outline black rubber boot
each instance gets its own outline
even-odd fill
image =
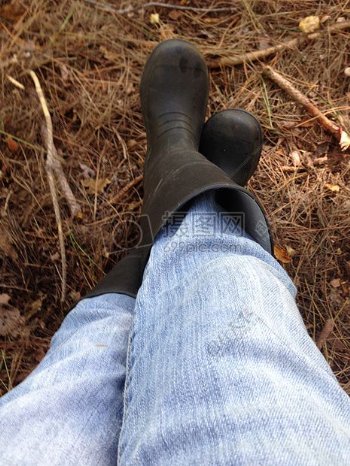
[[[157,46],[147,61],[141,81],[141,94],[142,110],[147,134],[148,148],[144,169],[144,201],[140,223],[143,234],[139,246],[117,264],[113,269],[88,296],[95,296],[112,291],[135,297],[140,286],[150,250],[156,235],[171,216],[178,210],[184,211],[191,200],[200,194],[209,191],[215,191],[216,198],[225,211],[235,213],[239,212],[244,214],[246,231],[265,249],[271,253],[271,241],[266,220],[261,208],[249,192],[230,179],[227,174],[198,151],[207,102],[208,86],[207,68],[202,57],[196,48],[187,42],[179,40],[169,40]]]
[[[261,126],[257,119],[253,115],[246,111],[241,109],[228,109],[213,115],[206,123],[202,131],[199,150],[205,157],[223,170],[233,181],[244,187],[256,169],[261,155],[263,144],[263,134]]]

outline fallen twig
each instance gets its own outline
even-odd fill
[[[66,177],[63,170],[59,157],[58,158],[56,147],[52,141],[52,149],[53,153],[52,162],[52,167],[60,185],[70,210],[72,217],[75,217],[80,210],[80,207],[70,187]],[[48,144],[48,133],[46,125],[42,125],[41,131],[43,139],[47,147]]]
[[[21,83],[9,75],[7,75],[7,78],[13,85],[22,90],[26,89],[25,88]]]
[[[319,349],[322,349],[327,340],[334,329],[335,323],[333,319],[328,319],[325,324],[317,340],[316,344]]]
[[[38,77],[34,71],[28,71],[34,83],[37,94],[44,114],[47,134],[46,142],[47,148],[46,169],[56,220],[58,231],[62,268],[62,278],[61,276],[62,283],[61,302],[65,301],[66,289],[66,279],[67,273],[66,256],[63,231],[57,193],[54,178],[54,169],[55,163],[54,154],[53,133],[52,122],[44,94],[43,93]]]
[[[350,28],[350,20],[334,24],[321,31],[306,35],[301,33],[298,37],[286,41],[280,44],[263,49],[239,55],[235,57],[222,57],[207,62],[210,68],[217,68],[225,66],[232,66],[241,64],[247,62],[251,62],[268,57],[280,51],[296,47],[308,41],[316,39],[327,33],[334,33],[338,31]]]
[[[143,180],[143,175],[140,175],[138,176],[132,180],[117,193],[110,201],[111,204],[117,204],[130,189],[135,186]]]
[[[183,5],[170,4],[159,2],[148,2],[138,6],[130,6],[126,8],[122,9],[117,8],[111,4],[107,3],[103,3],[96,0],[85,0],[86,3],[93,5],[99,9],[113,13],[120,14],[125,14],[133,12],[139,10],[157,7],[172,9],[187,11],[198,12],[221,12],[236,11],[236,9],[232,7],[219,7],[215,8],[205,7],[195,7]]]
[[[308,97],[307,97],[292,85],[290,81],[289,81],[279,73],[269,66],[266,66],[263,71],[263,76],[264,76],[270,79],[274,82],[299,104],[303,105],[309,114],[317,119],[321,126],[336,137],[340,145],[342,151],[344,151],[350,147],[350,137],[342,127],[338,126],[324,115]]]
[[[80,207],[70,187],[66,177],[63,170],[62,166],[55,147],[52,140],[52,158],[51,162],[52,168],[60,184],[63,193],[65,197],[71,213],[72,217],[76,216],[80,211]],[[48,147],[48,134],[47,125],[43,124],[41,128],[41,134],[46,146]],[[23,91],[25,89],[23,85],[12,77],[7,74],[7,77],[11,83]]]

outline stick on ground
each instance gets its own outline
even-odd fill
[[[121,9],[116,8],[113,4],[99,1],[95,0],[85,0],[85,2],[98,8],[105,11],[117,14],[124,14],[133,12],[139,10],[158,7],[162,8],[173,9],[184,11],[215,13],[222,12],[230,12],[237,10],[233,7],[199,7],[183,5],[173,4],[158,2],[148,2],[138,6],[133,6],[131,5],[125,8]]]
[[[53,158],[52,156],[52,168],[60,185],[61,189],[66,200],[71,213],[71,216],[74,217],[80,212],[80,206],[75,197],[70,187],[66,177],[63,170],[62,165],[58,156],[56,148],[52,141]],[[43,124],[41,129],[42,137],[45,143],[46,147],[48,146],[48,135],[47,126]]]
[[[110,201],[111,204],[117,204],[122,200],[124,196],[128,191],[139,183],[143,180],[143,175],[139,175],[131,181],[118,192]]]
[[[268,78],[277,84],[282,89],[296,102],[302,105],[311,116],[315,117],[322,127],[336,137],[342,150],[344,151],[350,147],[350,137],[342,127],[338,126],[324,115],[308,97],[307,97],[297,89],[284,77],[270,66],[266,66],[263,70],[263,76]]]
[[[54,170],[55,162],[54,155],[53,132],[52,121],[44,95],[38,78],[34,71],[30,71],[29,73],[34,83],[37,94],[44,114],[45,119],[47,136],[46,139],[47,150],[46,169],[49,185],[51,195],[55,214],[58,231],[60,249],[62,268],[62,275],[61,279],[62,283],[61,302],[65,301],[66,291],[66,281],[67,273],[66,256],[63,231],[58,199],[54,177]]]
[[[297,37],[286,41],[274,46],[259,50],[254,51],[236,56],[237,57],[221,57],[215,60],[208,61],[209,68],[219,68],[225,66],[233,66],[262,59],[275,54],[280,51],[297,47],[304,43],[318,38],[325,34],[333,33],[350,28],[350,20],[348,21],[344,21],[340,23],[336,23],[321,31],[313,33],[307,35],[301,34]]]

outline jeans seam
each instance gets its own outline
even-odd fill
[[[126,369],[124,389],[123,400],[123,412],[122,423],[119,438],[117,458],[117,464],[120,464],[123,446],[122,445],[122,432],[125,421],[126,423],[128,413],[128,409],[130,402],[130,392],[129,388],[131,384],[134,355],[134,347],[133,343],[135,335],[135,323],[136,315],[135,313],[132,325],[128,340],[126,362]]]

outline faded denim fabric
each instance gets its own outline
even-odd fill
[[[118,463],[122,465],[347,465],[350,461],[350,399],[340,387],[325,360],[307,333],[295,303],[295,287],[281,266],[255,242],[243,234],[240,226],[218,208],[211,195],[198,198],[184,219],[179,218],[166,226],[156,239],[136,301],[125,296],[114,294],[83,300],[68,315],[53,339],[50,351],[35,371],[21,384],[0,400],[0,463],[13,465],[106,465]]]
[[[126,352],[135,300],[127,296],[115,294],[107,294],[100,297],[83,300],[68,314],[60,328],[53,337],[50,350],[36,369],[19,385],[0,399],[0,464],[4,466],[43,465],[103,465],[116,464],[118,441],[122,418]]]

